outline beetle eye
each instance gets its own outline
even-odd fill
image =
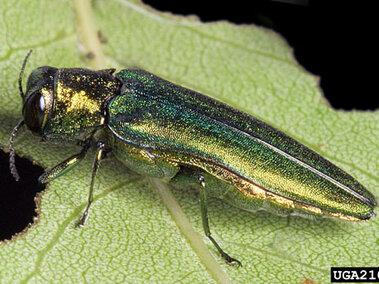
[[[41,92],[40,91],[36,91],[36,92],[29,96],[24,105],[23,112],[24,119],[25,123],[29,129],[33,132],[37,134],[42,134],[42,126],[44,115],[45,107],[45,103],[44,98]]]

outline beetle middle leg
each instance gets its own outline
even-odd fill
[[[95,158],[93,164],[92,171],[91,180],[88,199],[87,205],[80,220],[77,224],[78,227],[83,227],[88,217],[89,211],[89,209],[93,201],[93,191],[95,179],[101,161],[104,157],[105,145],[103,142],[99,141],[96,146],[97,148]]]

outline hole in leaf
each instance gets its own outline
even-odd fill
[[[38,182],[38,177],[45,171],[39,166],[35,165],[27,159],[16,156],[16,164],[20,177],[20,179],[17,183],[9,171],[9,155],[6,153],[0,150],[0,170],[1,174],[0,183],[0,241],[11,239],[14,234],[22,232],[29,224],[33,223],[33,218],[37,216],[36,209],[35,196],[45,188],[43,185]]]

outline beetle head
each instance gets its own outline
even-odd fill
[[[25,95],[21,94],[23,97],[23,116],[26,126],[35,134],[41,136],[43,135],[43,130],[50,113],[51,113],[53,103],[54,85],[55,79],[58,69],[53,67],[43,66],[32,71],[32,72],[28,79],[27,88]]]

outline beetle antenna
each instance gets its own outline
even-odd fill
[[[25,58],[24,59],[21,70],[19,74],[18,83],[19,87],[19,91],[21,96],[24,102],[25,96],[25,95],[22,88],[22,78],[23,74],[26,64],[27,61],[29,57],[32,52],[32,50],[29,50],[29,51]]]
[[[15,158],[14,141],[17,133],[20,127],[22,127],[24,124],[24,120],[21,120],[16,126],[13,130],[9,141],[10,144],[9,149],[10,153],[9,154],[9,165],[11,173],[17,182],[20,178],[18,172],[16,168],[15,162]]]

